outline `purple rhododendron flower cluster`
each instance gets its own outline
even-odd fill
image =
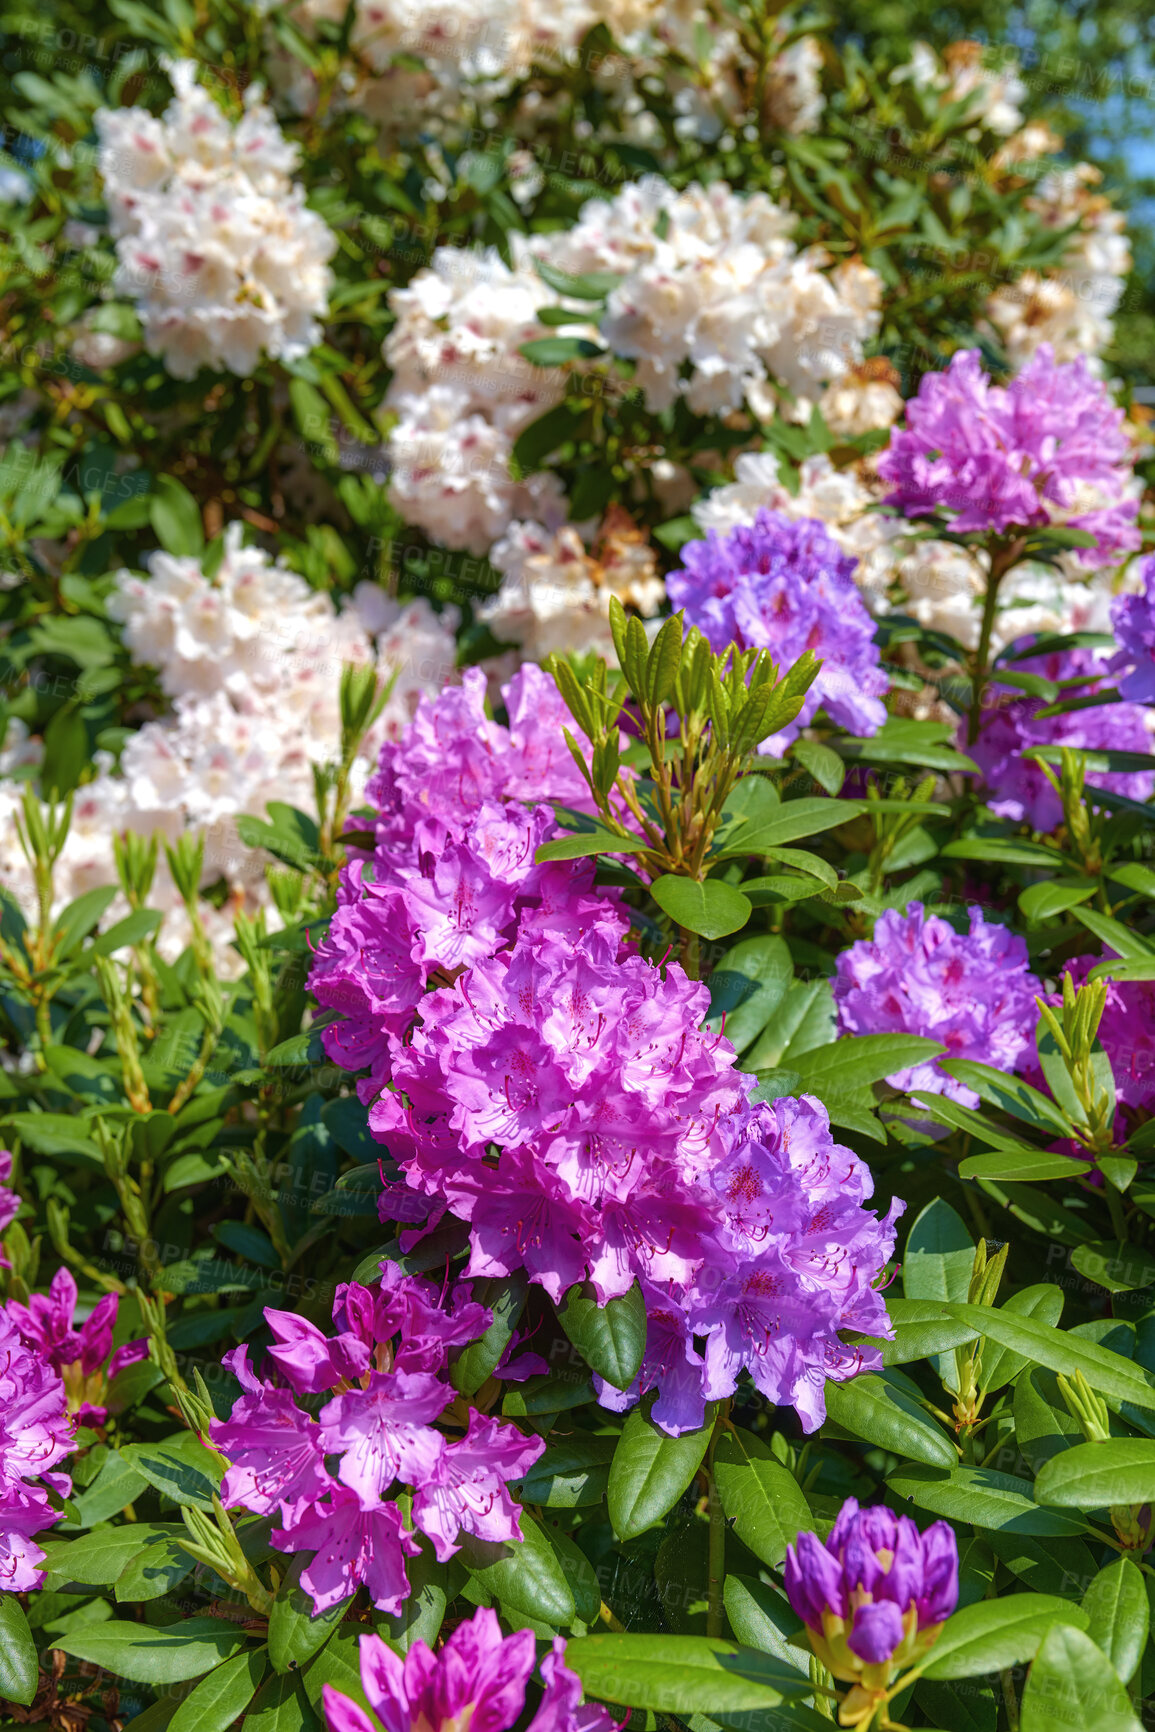
[[[532,1631],[522,1630],[505,1638],[494,1611],[482,1608],[456,1628],[435,1655],[421,1639],[412,1643],[402,1660],[379,1636],[368,1634],[360,1640],[360,1672],[363,1691],[374,1718],[330,1684],[323,1687],[323,1704],[329,1732],[466,1732],[509,1732],[525,1708],[526,1688],[536,1667],[536,1642]],[[539,1668],[544,1690],[526,1732],[611,1732],[615,1722],[604,1707],[581,1707],[581,1681],[564,1663],[564,1642],[555,1637]]]
[[[911,902],[905,914],[887,909],[877,921],[872,939],[858,941],[838,956],[833,991],[841,1032],[857,1035],[904,1032],[940,1041],[947,1049],[945,1057],[974,1060],[1011,1072],[1032,1050],[1040,983],[1030,972],[1026,942],[1000,924],[986,921],[978,908],[970,909],[969,932],[960,935],[944,918],[927,914],[921,902]],[[902,1070],[888,1079],[896,1088],[937,1092],[971,1107],[979,1103],[975,1092],[946,1074],[935,1059]]]
[[[958,1603],[958,1555],[955,1535],[948,1522],[937,1521],[921,1533],[913,1521],[880,1505],[862,1509],[852,1497],[844,1505],[824,1545],[813,1532],[803,1531],[787,1550],[783,1582],[792,1607],[806,1624],[814,1651],[836,1678],[884,1689],[895,1669],[912,1664],[926,1653]]]
[[[1111,663],[1111,672],[1124,674],[1118,686],[1122,697],[1134,703],[1155,704],[1155,555],[1143,561],[1140,566],[1144,587],[1141,594],[1118,596],[1111,605],[1112,628],[1119,648]]]
[[[75,1315],[79,1291],[70,1270],[62,1266],[54,1276],[47,1295],[31,1294],[27,1306],[10,1299],[6,1310],[26,1345],[40,1355],[63,1380],[68,1406],[81,1424],[101,1425],[108,1414],[103,1399],[108,1385],[121,1370],[148,1357],[147,1338],[130,1342],[113,1351],[113,1333],[119,1306],[119,1295],[108,1294],[101,1298],[83,1323],[77,1325]]]
[[[35,1542],[35,1536],[60,1518],[50,1499],[49,1490],[66,1497],[70,1489],[69,1475],[51,1471],[74,1448],[74,1429],[62,1378],[39,1350],[24,1340],[10,1306],[0,1309],[0,1590],[23,1593],[40,1585],[43,1551]]]
[[[1023,370],[1005,387],[995,386],[983,369],[978,349],[956,353],[945,372],[924,374],[917,397],[907,403],[906,429],[895,430],[878,466],[880,477],[893,485],[888,501],[910,517],[947,509],[955,531],[1005,531],[1056,522],[1094,534],[1095,546],[1079,551],[1086,565],[1139,548],[1138,511],[1122,414],[1083,357],[1058,365],[1048,344],[1041,344]]]
[[[530,940],[472,969],[422,1001],[420,1027],[394,1055],[394,1084],[370,1110],[370,1126],[400,1160],[410,1192],[423,1192],[431,1223],[447,1209],[470,1224],[470,1275],[506,1275],[521,1267],[555,1299],[588,1277],[602,1303],[642,1281],[652,1322],[640,1384],[627,1396],[603,1386],[602,1400],[616,1408],[652,1386],[661,1390],[653,1417],[673,1432],[702,1424],[705,1401],[731,1394],[744,1368],[770,1401],[794,1404],[810,1429],[823,1419],[823,1379],[851,1375],[865,1360],[838,1340],[839,1329],[886,1330],[885,1306],[872,1285],[892,1250],[897,1203],[882,1222],[860,1207],[873,1189],[866,1166],[832,1139],[825,1110],[809,1098],[750,1108],[751,1079],[735,1073],[730,1042],[701,1028],[710,995],[674,964],[663,974],[640,956],[618,957],[615,939],[595,932],[582,941]],[[382,1211],[400,1212],[388,1193]]]
[[[860,736],[871,736],[884,724],[886,713],[882,698],[889,685],[874,638],[874,627],[855,582],[856,559],[844,553],[820,521],[794,518],[763,508],[750,526],[741,525],[725,533],[711,530],[704,541],[690,542],[682,548],[683,567],[666,578],[671,604],[704,634],[717,654],[731,646],[767,649],[783,671],[810,649],[824,662],[796,720],[761,745],[761,752],[779,757],[821,706],[834,721]]]
[[[322,1007],[343,1013],[322,1035],[327,1052],[337,1064],[373,1073],[361,1096],[371,1099],[391,1076],[393,1048],[408,1027],[431,977],[445,979],[511,945],[520,933],[563,939],[601,928],[618,941],[627,927],[610,894],[593,894],[594,864],[591,860],[535,865],[535,850],[557,831],[551,807],[523,802],[552,798],[580,805],[587,790],[561,736],[556,689],[535,666],[526,665],[505,690],[512,725],[507,730],[484,714],[485,680],[479,670],[467,670],[462,687],[446,689],[434,703],[425,698],[400,742],[386,744],[366,797],[382,802],[373,854],[342,872],[336,913],[318,952],[309,984]]]
[[[1043,745],[1084,750],[1119,750],[1144,754],[1150,750],[1151,740],[1142,709],[1131,703],[1110,703],[1040,719],[1041,699],[1016,693],[1012,698],[1000,697],[985,714],[978,741],[965,745],[965,729],[960,732],[960,744],[978,764],[990,794],[988,804],[995,815],[1031,825],[1037,831],[1050,832],[1063,818],[1061,800],[1037,762],[1022,755],[1033,747]],[[1057,682],[1070,682],[1065,696],[1084,696],[1099,689],[1105,670],[1101,658],[1087,649],[1076,649],[1015,662],[1015,668]],[[1155,787],[1155,777],[1149,772],[1111,772],[1088,770],[1087,785],[1104,788],[1139,801],[1147,801]]]
[[[459,1283],[445,1304],[436,1286],[385,1263],[379,1285],[343,1284],[336,1290],[333,1337],[295,1313],[265,1309],[275,1344],[268,1350],[274,1375],[259,1378],[249,1366],[247,1346],[238,1348],[224,1358],[244,1389],[228,1420],[212,1424],[212,1441],[231,1463],[222,1485],[222,1503],[280,1519],[270,1541],[281,1552],[314,1554],[299,1578],[319,1613],[349,1597],[363,1582],[379,1609],[397,1614],[409,1593],[404,1558],[420,1550],[395,1501],[402,1486],[412,1489],[412,1525],[429,1537],[439,1560],[454,1554],[462,1531],[495,1543],[520,1537],[519,1512],[505,1486],[526,1474],[545,1444],[472,1409],[463,1436],[451,1437],[435,1426],[458,1396],[444,1374],[449,1350],[479,1338],[492,1318]],[[314,1418],[312,1411],[318,1396],[328,1396]]]

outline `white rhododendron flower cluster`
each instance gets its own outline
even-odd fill
[[[515,481],[509,465],[517,435],[562,399],[566,378],[559,369],[537,368],[521,354],[522,345],[551,333],[538,319],[539,308],[560,303],[534,268],[537,261],[572,276],[607,272],[623,279],[610,292],[599,335],[616,355],[637,362],[633,384],[651,411],[662,411],[683,394],[695,413],[721,413],[748,407],[765,419],[780,409],[803,420],[832,381],[843,381],[850,395],[841,412],[847,424],[889,425],[902,402],[888,379],[856,378],[865,343],[877,329],[881,285],[874,271],[853,260],[834,266],[819,248],[799,251],[791,237],[794,215],[761,193],[742,197],[721,183],[679,192],[656,175],[625,187],[612,201],[591,201],[572,230],[525,240],[511,235],[512,268],[496,255],[445,248],[390,300],[397,322],[384,347],[394,374],[388,401],[398,418],[389,442],[393,502],[405,518],[445,545],[485,554],[519,519],[557,530],[565,519],[565,501],[556,477],[544,473]],[[591,311],[588,303],[569,303],[579,332]]]
[[[498,593],[481,606],[478,616],[500,640],[517,646],[525,659],[540,661],[550,654],[595,652],[613,658],[615,653],[609,623],[609,604],[612,596],[647,617],[656,613],[665,597],[665,586],[658,572],[655,551],[623,512],[609,515],[593,551],[588,551],[574,526],[568,525],[553,533],[536,523],[515,523],[492,551],[491,560],[505,579]]]
[[[291,178],[298,162],[298,147],[286,140],[256,85],[248,88],[243,116],[234,126],[208,91],[197,85],[194,64],[180,61],[170,69],[176,96],[160,119],[139,107],[98,111],[99,165],[120,263],[114,287],[137,301],[148,346],[177,378],[192,379],[202,366],[243,376],[253,373],[262,355],[298,359],[319,341],[332,278],[328,263],[338,243],[324,221],[306,206],[304,189]]]
[[[117,883],[113,838],[126,830],[175,842],[187,828],[204,837],[204,885],[225,881],[234,907],[266,901],[265,856],[240,844],[235,819],[244,813],[263,818],[270,799],[311,811],[314,805],[313,765],[332,762],[341,750],[340,681],[343,666],[377,663],[382,683],[393,680],[384,712],[363,743],[353,786],[360,791],[385,738],[398,738],[424,692],[437,693],[454,677],[456,610],[438,616],[424,599],[399,603],[365,582],[344,609],[259,549],[242,547],[238,524],[227,532],[224,558],[211,580],[197,560],[156,553],[147,579],[123,572],[109,607],[136,662],[155,666],[173,712],[130,733],[117,769],[107,754],[98,754],[99,774],[76,793],[72,826],[55,874],[59,907],[90,888]],[[17,782],[0,782],[0,819],[5,820],[0,880],[26,910],[36,905],[32,880],[12,823],[23,790]],[[173,914],[162,934],[162,951],[178,955],[188,936],[176,892],[162,861],[152,902]],[[232,912],[226,907],[218,924],[222,946],[232,937]]]
[[[1013,369],[1021,368],[1043,342],[1050,344],[1058,361],[1073,361],[1081,355],[1097,357],[1112,340],[1114,315],[1121,299],[1133,258],[1125,230],[1125,215],[1097,190],[1103,176],[1092,165],[1083,163],[1048,173],[1028,202],[1049,230],[1069,230],[1075,225],[1059,264],[1045,273],[1031,271],[998,289],[987,301],[987,315],[998,333]]]
[[[994,64],[981,43],[965,40],[951,44],[941,57],[926,43],[915,43],[910,61],[890,74],[892,83],[910,82],[923,91],[939,91],[949,103],[970,99],[967,118],[973,120],[975,133],[982,128],[1006,138],[1017,132],[1024,122],[1020,105],[1028,94],[1017,60],[1003,53]]]

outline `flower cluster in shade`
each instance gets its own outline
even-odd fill
[[[321,217],[306,206],[304,187],[292,180],[299,149],[286,140],[255,84],[247,89],[244,115],[234,126],[208,92],[197,85],[195,63],[181,60],[170,69],[176,95],[160,119],[144,108],[102,109],[95,116],[100,142],[99,159],[119,261],[115,287],[138,301],[147,346],[176,378],[192,379],[202,367],[248,376],[264,355],[290,361],[299,359],[319,341],[332,278],[328,263],[338,241]]]
[[[809,649],[824,662],[796,720],[762,744],[761,752],[779,756],[821,706],[833,720],[857,735],[872,735],[881,727],[887,714],[881,698],[889,686],[874,639],[874,627],[855,582],[857,560],[841,548],[821,522],[762,509],[750,525],[738,525],[723,534],[710,530],[705,540],[686,544],[681,551],[683,566],[669,575],[666,588],[672,602],[720,654],[733,642],[739,649],[766,648],[783,672]]]
[[[328,1732],[494,1732],[509,1732],[524,1712],[527,1687],[537,1667],[535,1636],[527,1629],[503,1637],[495,1612],[485,1607],[458,1625],[436,1654],[419,1638],[401,1658],[384,1640],[370,1633],[360,1638],[360,1677],[371,1715],[330,1684],[323,1687],[323,1704]],[[564,1663],[565,1642],[556,1637],[540,1663],[541,1695],[525,1732],[611,1732],[615,1722],[604,1707],[581,1705],[581,1681]]]
[[[98,752],[96,775],[76,791],[71,828],[54,873],[55,912],[89,890],[118,884],[113,838],[125,830],[174,842],[188,829],[204,840],[204,886],[224,880],[230,895],[222,909],[203,901],[202,914],[222,973],[235,976],[240,960],[232,946],[234,910],[270,906],[265,853],[243,846],[236,825],[240,815],[264,816],[269,799],[310,811],[314,803],[313,765],[337,759],[341,746],[340,683],[343,666],[377,666],[390,695],[352,770],[354,796],[359,794],[379,746],[407,726],[423,693],[441,690],[454,671],[456,610],[437,615],[424,599],[400,604],[369,583],[360,583],[344,608],[257,546],[244,546],[239,522],[225,532],[223,556],[210,577],[200,559],[155,552],[145,576],[120,571],[107,606],[135,663],[153,667],[172,712],[145,722],[127,736],[118,766]],[[0,781],[0,878],[32,921],[37,909],[36,885],[13,824],[25,787],[14,777]],[[166,916],[157,941],[165,960],[174,960],[189,940],[188,922],[162,856],[148,901]],[[25,740],[20,754],[34,764],[42,750],[38,740]],[[110,922],[129,910],[120,897],[109,911]]]
[[[330,1058],[365,1075],[357,1084],[373,1130],[402,1170],[381,1196],[380,1211],[418,1235],[449,1212],[469,1226],[469,1276],[504,1276],[522,1268],[555,1299],[587,1279],[603,1303],[641,1281],[651,1325],[644,1364],[630,1391],[599,1385],[602,1403],[618,1409],[657,1388],[656,1421],[674,1432],[702,1424],[705,1402],[730,1395],[746,1369],[769,1400],[795,1405],[809,1429],[822,1420],[824,1379],[850,1376],[868,1357],[840,1341],[840,1330],[886,1331],[885,1309],[874,1285],[892,1249],[898,1204],[880,1221],[863,1207],[873,1188],[866,1166],[833,1140],[824,1108],[811,1098],[750,1106],[751,1079],[736,1072],[731,1043],[703,1026],[710,994],[673,963],[664,972],[625,947],[626,918],[605,892],[595,896],[587,861],[535,868],[534,849],[551,832],[549,809],[519,804],[550,789],[569,795],[577,778],[539,671],[526,666],[508,689],[509,730],[484,717],[479,679],[423,708],[400,743],[386,747],[371,791],[381,804],[374,857],[346,871],[331,932],[319,948],[311,983],[320,1003],[344,1016],[323,1031]],[[526,747],[533,746],[536,774],[526,776]]]
[[[1111,672],[1121,676],[1119,690],[1123,700],[1148,705],[1155,704],[1155,555],[1141,562],[1140,570],[1143,587],[1141,593],[1118,596],[1111,607],[1111,622],[1118,649],[1111,663]]]
[[[921,1533],[913,1520],[881,1506],[861,1508],[852,1497],[845,1502],[824,1545],[813,1532],[803,1531],[787,1550],[783,1581],[790,1604],[806,1625],[813,1651],[837,1679],[855,1684],[863,1693],[886,1688],[895,1672],[926,1655],[958,1601],[958,1555],[955,1535],[948,1522],[937,1521]],[[852,1724],[852,1710],[861,1704],[853,1691],[843,1707],[843,1724]]]
[[[985,711],[979,738],[968,746],[959,739],[981,770],[990,809],[1000,817],[1027,823],[1038,832],[1054,830],[1063,819],[1061,799],[1037,761],[1024,755],[1034,747],[1044,746],[1084,751],[1111,750],[1148,754],[1152,738],[1143,710],[1136,704],[1110,702],[1049,717],[1037,715],[1045,700],[1008,687],[999,692],[997,672],[992,689],[993,705]],[[1014,670],[1039,675],[1060,685],[1063,698],[1088,697],[1101,688],[1105,670],[1102,658],[1086,648],[1014,660]],[[1100,787],[1139,801],[1147,801],[1155,787],[1155,777],[1145,771],[1113,772],[1089,769],[1086,778],[1089,787]]]
[[[57,1466],[76,1446],[75,1423],[101,1424],[106,1416],[103,1399],[108,1384],[122,1369],[147,1355],[147,1341],[132,1342],[112,1352],[112,1334],[119,1302],[116,1294],[103,1297],[83,1323],[76,1323],[77,1288],[68,1270],[58,1269],[47,1295],[32,1294],[26,1306],[10,1299],[0,1310],[0,1590],[21,1593],[40,1586],[44,1554],[35,1537],[59,1519],[57,1503],[71,1491],[70,1477]],[[10,1214],[12,1193],[5,1188],[0,1194],[0,1220]],[[11,1176],[11,1156],[0,1150],[0,1180]]]
[[[376,1607],[398,1614],[410,1591],[404,1560],[421,1549],[397,1506],[400,1487],[412,1491],[412,1527],[428,1537],[439,1560],[454,1555],[463,1532],[494,1543],[520,1538],[519,1510],[506,1489],[539,1458],[545,1443],[472,1408],[463,1417],[456,1392],[445,1374],[450,1350],[479,1338],[493,1318],[489,1310],[471,1300],[467,1283],[444,1295],[432,1282],[402,1275],[395,1264],[383,1263],[380,1283],[339,1285],[333,1306],[334,1335],[328,1336],[301,1315],[265,1308],[265,1319],[273,1337],[270,1376],[254,1374],[245,1345],[224,1356],[243,1388],[228,1420],[212,1422],[212,1441],[230,1463],[222,1485],[222,1503],[276,1519],[270,1543],[281,1552],[312,1554],[299,1577],[318,1614],[342,1602],[364,1584]]]
[[[953,530],[1002,533],[1054,525],[1083,530],[1095,539],[1079,556],[1088,567],[1139,548],[1138,501],[1122,414],[1083,358],[1059,365],[1045,343],[1006,387],[993,384],[976,349],[955,354],[947,371],[923,376],[917,397],[907,404],[906,428],[894,431],[877,468],[890,487],[888,502],[910,517],[946,512]]]
[[[910,1033],[943,1043],[942,1058],[977,1061],[1010,1073],[1032,1049],[1040,983],[1030,972],[1026,942],[1000,923],[987,921],[978,907],[969,909],[969,930],[960,934],[944,917],[928,914],[917,900],[903,913],[889,909],[878,918],[872,939],[861,939],[839,954],[833,990],[840,1031],[846,1034]],[[979,1104],[975,1092],[942,1070],[937,1057],[911,1066],[887,1079],[897,1088],[940,1093],[969,1107]]]

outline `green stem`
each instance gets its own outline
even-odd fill
[[[984,600],[979,642],[973,665],[971,701],[969,710],[967,738],[970,745],[977,741],[981,728],[983,705],[989,678],[990,647],[997,611],[999,590],[1003,577],[1021,556],[1023,544],[1019,539],[1007,546],[993,537],[989,547],[990,568]]]
[[[1008,1732],[1019,1732],[1020,1723],[1019,1706],[1012,1673],[1009,1669],[1004,1669],[1001,1673],[1001,1680],[1007,1714]]]
[[[714,1473],[714,1458],[718,1442],[723,1434],[729,1409],[729,1402],[720,1405],[707,1455],[709,1537],[708,1542],[708,1582],[707,1637],[723,1637],[725,1627],[724,1598],[726,1525],[724,1512]]]

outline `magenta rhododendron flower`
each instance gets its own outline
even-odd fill
[[[877,470],[892,486],[888,500],[910,517],[946,510],[953,530],[1004,532],[1055,523],[1083,530],[1095,536],[1095,545],[1079,553],[1088,566],[1139,547],[1138,511],[1122,414],[1083,357],[1058,365],[1048,344],[1041,344],[1022,371],[1004,387],[995,385],[983,370],[978,349],[959,352],[944,372],[924,375],[916,398],[906,404],[906,429],[895,429]]]
[[[1026,942],[1001,924],[987,921],[977,907],[970,910],[968,933],[959,934],[944,918],[928,914],[920,902],[911,902],[905,915],[888,909],[877,920],[873,940],[860,940],[839,954],[833,992],[841,1030],[854,1035],[905,1032],[940,1041],[947,1049],[943,1057],[974,1060],[1012,1072],[1032,1049],[1040,983],[1030,972]],[[947,1075],[934,1058],[892,1075],[888,1080],[897,1088],[941,1093],[970,1106],[978,1104],[975,1092]]]
[[[127,1366],[148,1357],[148,1339],[138,1339],[113,1351],[112,1338],[119,1305],[119,1295],[104,1294],[82,1324],[74,1322],[79,1290],[70,1271],[63,1266],[55,1273],[47,1295],[31,1294],[27,1306],[9,1300],[7,1311],[27,1345],[38,1351],[63,1378],[70,1408],[82,1423],[102,1424],[107,1411],[102,1399],[111,1380]]]
[[[862,1509],[852,1497],[846,1501],[824,1545],[813,1532],[802,1532],[787,1550],[783,1582],[792,1607],[807,1626],[812,1648],[837,1679],[856,1683],[862,1691],[884,1690],[899,1668],[913,1664],[929,1650],[958,1601],[958,1553],[954,1531],[942,1520],[920,1532],[915,1522],[880,1505]]]
[[[10,1314],[11,1306],[0,1310],[0,1591],[26,1592],[40,1585],[43,1551],[35,1542],[36,1534],[60,1519],[49,1498],[49,1490],[66,1496],[71,1486],[67,1475],[52,1470],[74,1448],[74,1429],[63,1381],[44,1355],[27,1344]]]
[[[1124,700],[1142,704],[1155,704],[1155,557],[1148,557],[1140,566],[1144,585],[1142,593],[1119,596],[1112,602],[1111,623],[1119,648],[1110,665],[1112,672],[1123,675],[1118,688]]]
[[[403,1660],[378,1635],[363,1635],[360,1645],[360,1681],[373,1718],[330,1684],[323,1687],[323,1703],[329,1732],[496,1732],[509,1732],[525,1708],[526,1690],[536,1667],[536,1641],[528,1629],[503,1637],[495,1612],[482,1608],[455,1629],[436,1654],[420,1639],[411,1644]],[[611,1732],[614,1722],[604,1707],[581,1707],[581,1682],[564,1663],[564,1642],[556,1637],[539,1668],[544,1690],[526,1732]]]
[[[412,1491],[413,1527],[428,1534],[440,1559],[453,1555],[463,1532],[497,1542],[520,1538],[519,1511],[505,1483],[522,1478],[544,1449],[543,1440],[473,1412],[464,1438],[437,1425],[457,1395],[445,1376],[449,1350],[480,1337],[492,1318],[489,1311],[469,1298],[467,1285],[442,1296],[431,1282],[402,1275],[394,1264],[384,1263],[379,1284],[339,1286],[333,1309],[335,1334],[328,1338],[308,1320],[270,1309],[264,1315],[276,1342],[267,1355],[279,1383],[254,1375],[244,1346],[225,1356],[243,1389],[228,1420],[212,1422],[212,1442],[231,1462],[221,1487],[224,1505],[280,1518],[271,1543],[282,1552],[312,1552],[300,1578],[318,1613],[346,1599],[363,1583],[379,1609],[396,1613],[409,1593],[404,1559],[420,1550],[417,1539],[401,1519],[396,1496],[403,1487]],[[330,1395],[317,1411],[316,1396]]]
[[[1061,800],[1036,761],[1023,755],[1034,746],[1046,745],[1087,751],[1116,750],[1146,754],[1152,743],[1141,708],[1131,703],[1108,703],[1040,719],[1037,714],[1045,700],[1005,688],[1000,692],[995,674],[978,739],[968,745],[960,734],[960,743],[979,766],[988,794],[987,803],[995,814],[1048,833],[1063,821]],[[1089,650],[1078,649],[1014,662],[1015,669],[1064,683],[1064,697],[1079,697],[1095,692],[1105,676],[1101,659]],[[1155,776],[1145,771],[1113,772],[1090,769],[1085,777],[1089,787],[1101,787],[1139,801],[1147,801],[1155,787]]]
[[[873,735],[887,716],[882,699],[889,685],[874,638],[874,626],[854,579],[858,560],[844,553],[820,522],[761,509],[752,525],[736,527],[723,534],[710,530],[705,540],[687,543],[680,553],[684,565],[666,578],[672,606],[684,610],[687,622],[697,627],[720,654],[733,642],[741,649],[766,648],[783,672],[809,648],[824,662],[796,720],[762,744],[761,751],[779,757],[821,706],[834,721],[858,735]]]

